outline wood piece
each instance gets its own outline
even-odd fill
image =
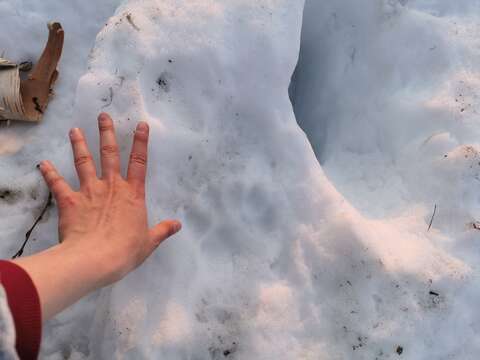
[[[64,37],[64,32],[59,22],[52,22],[48,24],[49,36],[43,53],[26,80],[20,80],[19,71],[19,66],[4,59],[0,59],[0,119],[11,120],[39,121],[42,117],[48,104],[49,99],[53,92],[53,87],[58,75],[57,66],[60,59],[63,47]]]
[[[18,66],[4,59],[0,59],[0,120],[23,120],[25,111],[20,93],[20,79]]]

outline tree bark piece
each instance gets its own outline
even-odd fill
[[[48,24],[49,34],[48,40],[44,50],[39,60],[25,80],[20,80],[19,71],[19,65],[12,63],[5,59],[0,59],[0,119],[9,120],[20,120],[38,122],[42,117],[48,104],[49,99],[53,92],[53,87],[58,75],[57,66],[60,59],[63,47],[64,37],[64,32],[59,22],[52,22]]]

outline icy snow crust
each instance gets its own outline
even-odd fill
[[[393,359],[475,359],[479,349],[479,232],[473,226],[479,215],[478,109],[480,101],[478,1],[412,1],[374,0],[361,4],[354,0],[307,1],[303,26],[300,59],[290,91],[299,125],[307,132],[309,140],[297,124],[287,92],[299,53],[304,2],[287,0],[128,0],[118,7],[115,1],[90,2],[19,1],[0,1],[0,43],[10,58],[21,61],[38,55],[46,34],[39,31],[51,17],[63,22],[67,36],[57,93],[42,123],[35,127],[18,124],[0,130],[0,252],[5,257],[13,255],[45,201],[47,192],[34,166],[42,158],[51,158],[69,181],[75,181],[66,134],[71,126],[83,126],[94,149],[97,142],[95,118],[99,111],[109,111],[115,118],[124,161],[127,155],[136,120],[148,120],[152,135],[147,197],[152,223],[165,217],[179,217],[185,225],[181,233],[166,243],[142,267],[117,284],[88,297],[46,325],[41,358],[50,359]],[[26,252],[33,253],[56,242],[56,214],[54,208],[35,231]],[[431,229],[427,231],[435,203],[438,208]]]

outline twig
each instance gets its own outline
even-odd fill
[[[140,31],[140,29],[133,21],[132,16],[130,13],[126,15],[127,20],[135,30]]]
[[[429,231],[432,225],[434,219],[435,213],[436,215],[437,204],[435,204],[434,207],[434,209],[431,220],[430,221],[427,232]]]
[[[51,205],[52,201],[52,194],[53,193],[49,192],[48,198],[45,206],[40,214],[30,229],[26,232],[25,237],[25,239],[21,247],[12,257],[12,259],[22,256],[25,247],[34,229],[37,225],[42,219],[48,209]]]

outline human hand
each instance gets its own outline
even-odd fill
[[[101,178],[97,177],[95,165],[82,131],[78,128],[72,129],[70,133],[75,165],[80,182],[80,191],[74,191],[48,160],[40,163],[40,170],[56,200],[59,212],[59,239],[65,249],[87,258],[99,276],[99,286],[107,285],[118,280],[141,264],[156,248],[165,239],[180,230],[181,226],[180,222],[173,220],[166,220],[149,229],[145,201],[145,184],[149,128],[147,123],[140,122],[136,129],[126,178],[121,177],[119,151],[115,135],[113,121],[107,113],[101,113],[98,118],[100,137],[101,167],[102,171]]]

